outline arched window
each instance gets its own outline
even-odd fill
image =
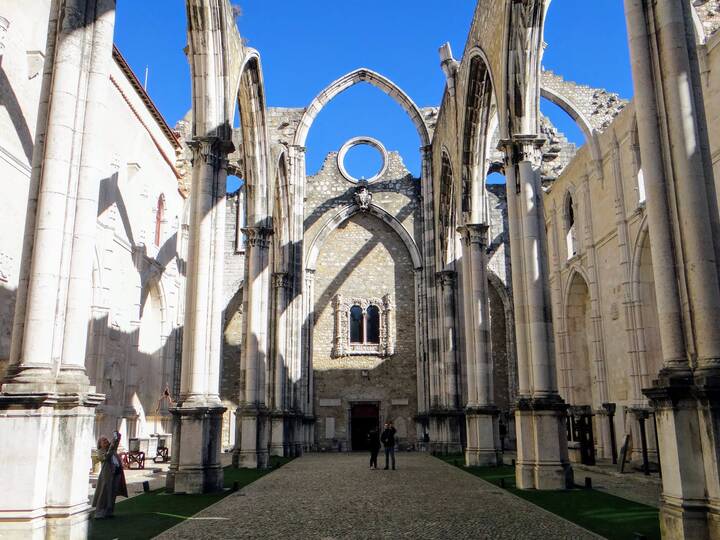
[[[367,308],[366,320],[367,318],[366,329],[366,343],[378,344],[380,341],[380,313],[379,309],[376,305],[372,305]]]
[[[165,217],[164,218],[165,210],[165,199],[164,194],[161,194],[158,199],[156,211],[155,236],[155,245],[159,247],[161,242],[162,236],[162,229]]]
[[[364,343],[363,336],[363,321],[364,323],[363,311],[360,306],[354,305],[350,310],[350,343]]]
[[[347,298],[338,293],[333,300],[335,326],[331,356],[337,358],[354,355],[392,356],[395,352],[395,305],[390,295],[386,293],[383,297],[365,298]]]
[[[576,227],[575,218],[575,212],[574,203],[571,195],[568,194],[566,201],[565,213],[566,227],[567,257],[569,259],[578,254],[577,253]]]

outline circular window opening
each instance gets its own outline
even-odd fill
[[[355,182],[363,180],[368,182],[372,182],[380,178],[386,170],[387,164],[387,154],[382,144],[378,141],[369,137],[357,137],[344,144],[338,155],[338,166],[343,176],[348,180]]]

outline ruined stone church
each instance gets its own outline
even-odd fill
[[[661,527],[665,538],[720,539],[720,46],[720,10],[714,0],[624,0],[635,93],[632,102],[542,69],[543,31],[549,0],[479,0],[461,58],[446,45],[438,52],[446,85],[441,104],[419,104],[385,75],[362,66],[327,83],[303,109],[267,106],[260,51],[245,46],[228,0],[186,0],[193,107],[175,127],[169,126],[113,42],[115,0],[3,0],[0,7],[0,217],[0,486],[18,486],[0,490],[0,537],[81,538],[86,530],[88,473],[95,438],[118,429],[125,440],[165,437],[172,448],[168,490],[196,494],[222,487],[221,452],[232,453],[235,467],[267,467],[269,457],[365,449],[368,431],[392,420],[401,450],[464,454],[467,465],[498,465],[506,448],[516,450],[516,484],[523,489],[563,489],[573,481],[573,464],[614,457],[624,448],[631,463],[662,469]],[[417,130],[422,173],[413,176],[398,152],[362,132],[331,153],[314,176],[306,171],[307,136],[322,109],[343,91],[364,82],[397,101]],[[541,96],[557,104],[578,123],[587,140],[578,149],[538,110]],[[372,178],[355,178],[344,164],[349,150],[367,144],[381,155],[382,167]],[[226,193],[228,175],[244,180],[238,192]],[[505,184],[486,183],[490,174],[503,175]]]

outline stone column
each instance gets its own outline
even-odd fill
[[[287,358],[287,349],[286,345],[287,329],[286,300],[287,296],[288,278],[287,273],[273,273],[273,286],[275,297],[275,314],[273,318],[275,326],[274,367],[273,402],[273,409],[271,413],[271,434],[270,455],[277,456],[284,456],[289,455],[288,442],[286,438],[287,426],[287,414],[288,410],[286,403],[287,384],[289,372],[286,364]]]
[[[103,104],[107,97],[115,8],[115,0],[70,0],[52,8],[49,21],[40,22],[49,29],[42,93],[25,230],[25,237],[12,338],[9,369],[0,389],[0,481],[0,485],[14,487],[0,492],[0,537],[21,538],[84,538],[87,534],[88,503],[87,489],[95,410],[103,398],[90,386],[84,367],[92,291],[91,280],[98,192],[104,161],[96,140],[104,118]]]
[[[467,432],[467,447],[465,451],[466,466],[484,466],[497,465],[501,458],[498,420],[499,410],[494,406],[492,373],[493,365],[490,349],[490,331],[486,265],[487,265],[485,250],[488,244],[488,226],[483,224],[470,224],[461,228],[465,242],[464,257],[469,257],[470,281],[472,289],[466,293],[467,302],[470,307],[468,317],[472,332],[466,339],[472,339],[472,355],[467,360],[468,401],[465,416]]]
[[[219,396],[219,378],[222,300],[222,271],[224,252],[226,158],[231,147],[218,137],[197,137],[190,143],[193,154],[189,241],[180,394],[177,406],[170,409],[173,416],[173,453],[166,483],[168,490],[177,493],[201,493],[221,490],[223,485],[223,474],[220,458],[223,408]]]
[[[702,87],[689,3],[659,0],[651,5],[641,0],[624,0],[631,56],[640,146],[646,190],[647,206],[664,367],[652,388],[643,390],[656,412],[663,487],[660,519],[663,538],[720,538],[720,479],[718,457],[720,453],[720,331],[717,325],[720,307],[720,287],[717,268],[717,209],[710,206],[715,194],[709,191],[707,130],[700,91]]]
[[[454,453],[462,451],[460,436],[460,426],[458,422],[460,415],[460,398],[458,382],[457,347],[457,337],[456,332],[457,324],[455,290],[457,276],[455,271],[445,270],[436,274],[437,282],[439,286],[442,304],[442,362],[441,381],[443,385],[441,389],[441,402],[443,406],[440,412],[437,440],[441,445],[440,451]]]
[[[539,169],[542,140],[534,136],[517,136],[503,143],[507,158],[507,192],[510,221],[513,270],[513,284],[518,284],[522,289],[514,288],[515,315],[518,319],[523,318],[524,325],[518,327],[518,369],[520,377],[520,395],[517,402],[516,423],[518,452],[516,472],[516,485],[523,489],[563,489],[571,483],[572,473],[569,463],[565,427],[565,415],[566,407],[557,390],[551,316],[551,304],[549,296],[547,244]]]
[[[263,468],[268,466],[268,453],[269,431],[265,392],[266,386],[267,367],[270,362],[267,331],[269,318],[269,251],[272,229],[261,226],[243,228],[247,238],[247,270],[246,277],[247,305],[246,324],[247,332],[244,345],[245,363],[245,393],[243,401],[237,411],[240,444],[234,460],[239,467]]]

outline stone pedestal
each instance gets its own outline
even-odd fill
[[[516,484],[519,489],[564,489],[572,484],[573,478],[568,456],[566,429],[566,406],[559,396],[551,399],[529,398],[518,398],[516,413],[517,443]]]
[[[3,476],[5,489],[0,489],[0,538],[45,538],[86,539],[90,509],[87,493],[88,472],[91,466],[91,451],[94,446],[93,429],[95,408],[102,402],[103,396],[92,392],[67,394],[50,392],[44,393],[11,394],[5,391],[0,395],[0,461],[5,472]]]
[[[274,411],[271,415],[271,429],[269,454],[272,456],[276,456],[283,457],[289,455],[286,434],[286,415],[281,411]]]
[[[269,454],[268,450],[269,436],[268,416],[266,411],[260,408],[251,406],[245,406],[237,409],[236,414],[237,418],[236,423],[238,431],[236,448],[233,458],[233,466],[243,468],[266,468],[269,463]]]
[[[663,477],[663,489],[660,511],[662,538],[709,539],[720,537],[720,480],[718,476],[718,450],[720,446],[720,378],[660,377],[653,388],[644,390],[656,412],[659,443]]]
[[[168,492],[194,494],[219,491],[223,489],[223,470],[220,462],[222,419],[226,408],[220,405],[204,405],[194,406],[189,404],[170,409],[173,416],[173,444],[171,464],[168,473],[166,484]]]
[[[465,414],[467,437],[465,456],[466,466],[495,466],[501,463],[502,459],[500,448],[500,443],[498,422],[499,410],[495,407],[468,407]]]

